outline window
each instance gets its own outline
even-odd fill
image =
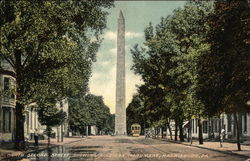
[[[11,84],[13,87],[16,83],[14,79],[11,79]],[[11,92],[11,96],[9,96],[13,99],[15,99],[15,95],[13,91]]]
[[[207,121],[203,121],[203,133],[207,133]]]
[[[37,114],[35,112],[34,114],[34,127],[36,130],[37,126],[37,116],[36,118]]]
[[[10,88],[10,78],[4,77],[4,91],[8,91]]]
[[[11,87],[10,89],[12,83],[13,84],[16,82],[14,80],[7,77],[4,77],[4,91],[8,93],[7,98],[11,98],[14,99],[15,97],[14,93],[10,91]]]
[[[227,114],[227,118],[228,126],[228,132],[231,132],[232,128],[231,130],[232,120],[231,114]]]
[[[212,118],[211,123],[211,132],[214,132],[214,120]]]
[[[244,132],[247,132],[247,113],[245,113],[243,117],[244,117]]]
[[[3,122],[2,120],[3,124],[3,132],[11,132],[11,108],[9,107],[3,107]]]
[[[217,127],[218,123],[218,119],[215,119],[214,125],[215,123],[215,129],[214,127],[216,133],[217,131],[218,133],[218,125]]]
[[[192,121],[192,130],[194,134],[194,119],[190,120]]]
[[[33,120],[32,114],[33,112],[31,111],[33,111],[31,107],[30,114],[30,129],[33,129],[33,121],[32,118]]]
[[[198,120],[196,118],[195,121],[195,133],[197,133]]]
[[[218,119],[218,124],[219,122],[218,126],[219,125],[218,129],[219,127],[219,133],[222,128],[221,127],[222,120],[220,119]]]

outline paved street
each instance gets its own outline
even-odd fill
[[[91,137],[72,143],[60,146],[37,153],[28,154],[25,158],[29,158],[29,160],[44,161],[55,161],[67,161],[71,160],[76,161],[84,160],[107,161],[165,161],[180,161],[203,160],[210,161],[216,160],[221,161],[225,160],[244,161],[248,158],[235,155],[231,155],[199,148],[164,141],[149,139],[144,139],[144,137],[127,137],[105,136],[91,136]]]

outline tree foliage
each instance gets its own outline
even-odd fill
[[[15,77],[16,81],[16,127],[16,147],[20,146],[20,141],[24,140],[23,116],[24,105],[43,99],[47,99],[51,97],[56,99],[60,99],[69,95],[75,95],[87,90],[87,82],[90,75],[90,66],[95,58],[95,54],[100,43],[99,35],[106,26],[106,17],[108,13],[103,9],[112,7],[113,1],[65,1],[0,1],[0,52],[2,57],[10,64],[13,69],[11,75]]]
[[[212,10],[212,6],[211,3],[205,2],[189,2],[182,8],[176,9],[172,15],[161,19],[161,21],[155,28],[150,24],[145,30],[145,39],[144,46],[140,50],[137,44],[131,51],[134,63],[132,69],[141,76],[145,84],[139,91],[145,98],[145,103],[146,113],[150,116],[146,117],[151,121],[151,125],[159,125],[159,123],[166,123],[167,119],[174,119],[178,127],[182,130],[182,124],[185,119],[190,119],[193,114],[197,116],[203,114],[204,106],[197,97],[197,82],[198,78],[197,67],[197,60],[200,55],[208,50],[209,50],[209,45],[204,41],[209,28],[206,22],[208,15]]]
[[[249,48],[249,33],[250,13],[248,1],[226,1],[224,2],[187,2],[183,8],[176,9],[173,13],[174,14],[162,19],[160,23],[154,28],[151,24],[145,30],[145,39],[144,46],[140,50],[137,44],[132,50],[134,64],[132,68],[136,74],[140,74],[145,83],[138,92],[146,98],[144,100],[146,112],[150,115],[149,119],[157,124],[157,120],[161,122],[160,116],[165,113],[165,117],[174,119],[175,123],[182,124],[183,120],[190,119],[193,115],[199,118],[206,117],[217,116],[223,112],[230,113],[234,113],[236,125],[238,129],[236,112],[245,112],[250,110],[247,100],[249,102],[249,77],[250,73]],[[200,120],[198,129],[202,129]],[[198,130],[201,137],[202,135],[202,130]],[[159,117],[154,117],[158,114]]]
[[[50,100],[45,101],[47,102],[39,102],[38,101],[36,110],[38,114],[38,119],[41,124],[46,126],[45,133],[48,137],[48,145],[50,145],[50,139],[52,132],[52,127],[58,126],[62,124],[65,120],[67,117],[67,113],[61,109],[60,110],[57,106],[56,108],[56,101],[52,99]]]
[[[199,86],[199,96],[206,106],[206,111],[210,116],[221,112],[233,113],[235,122],[235,127],[237,131],[237,140],[238,150],[241,150],[240,143],[240,132],[239,123],[236,112],[249,112],[250,108],[246,102],[250,100],[249,85],[250,81],[249,77],[250,73],[250,59],[249,55],[250,45],[249,46],[250,40],[249,38],[250,32],[250,9],[248,1],[228,1],[224,2],[215,2],[215,11],[209,16],[208,23],[211,29],[210,28],[206,41],[211,44],[211,51],[199,57],[199,78],[198,82]]]
[[[218,113],[225,112],[240,112],[249,110],[249,106],[247,106],[247,102],[249,99],[249,80],[250,70],[249,48],[250,50],[249,41],[249,27],[250,21],[249,19],[250,15],[248,1],[237,2],[233,1],[234,2],[221,2],[215,3],[215,12],[210,15],[208,22],[211,29],[207,38],[207,42],[211,44],[211,51],[199,57],[199,95],[202,100],[206,104],[206,108],[209,114],[214,115],[217,111]]]
[[[48,104],[40,103],[39,102],[37,110],[38,114],[38,119],[41,124],[41,125],[45,125],[51,127],[58,126],[62,124],[65,120],[67,115],[62,109],[57,108],[55,102],[53,103]]]
[[[98,127],[99,131],[103,131],[104,133],[113,132],[114,124],[114,116],[111,115],[110,112],[109,108],[105,105],[103,101],[103,97],[89,94],[79,99],[70,99],[69,102],[69,122],[71,129],[75,131],[79,131],[83,132],[85,126],[90,126],[95,125]]]
[[[141,127],[142,133],[147,126],[148,128],[148,123],[145,121],[147,121],[145,111],[144,102],[142,98],[138,94],[133,96],[132,101],[131,101],[126,109],[127,129],[128,132],[126,133],[130,134],[131,132],[131,125],[135,123],[137,123],[141,125]]]

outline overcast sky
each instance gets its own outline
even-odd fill
[[[115,7],[109,10],[110,15],[108,16],[107,23],[107,28],[103,35],[104,40],[97,54],[97,61],[93,64],[92,75],[89,83],[90,89],[90,93],[101,96],[103,96],[105,104],[110,107],[111,113],[115,113],[115,96],[116,74],[116,45],[117,21],[120,9],[122,11],[125,19],[126,41],[126,103],[126,107],[131,101],[132,97],[136,92],[136,86],[142,83],[139,76],[134,74],[130,69],[132,64],[132,60],[130,50],[136,43],[142,44],[144,40],[144,30],[148,25],[150,21],[155,25],[159,23],[161,17],[165,17],[170,14],[172,14],[173,10],[184,5],[185,1],[143,1],[115,1]]]

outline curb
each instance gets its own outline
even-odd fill
[[[222,153],[232,155],[243,157],[247,159],[250,158],[250,156],[241,154],[239,154],[231,152],[219,150],[210,148],[197,146],[198,145],[186,144],[185,143],[183,144],[183,143],[170,140],[161,140],[163,141],[167,141],[173,143],[179,144],[186,146],[190,146],[202,149],[204,149],[208,150]]]
[[[23,154],[20,155],[22,156],[16,156],[4,158],[1,159],[3,160],[14,160],[21,159],[29,154],[31,154],[37,152],[38,152],[38,153],[43,151],[47,149],[51,149],[57,147],[69,144],[80,141],[85,139],[87,138],[82,138],[80,139],[66,143],[64,143],[60,145],[51,145],[53,146],[43,148],[38,150],[34,150],[27,152]]]

